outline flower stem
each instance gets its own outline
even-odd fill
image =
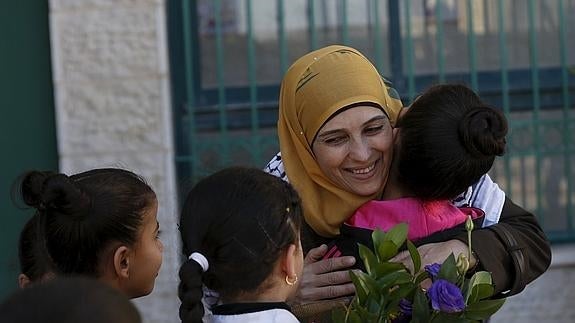
[[[474,225],[473,226],[473,221],[470,214],[468,217],[466,221],[466,227],[468,238],[468,259],[471,260],[472,252],[472,246],[471,235]]]

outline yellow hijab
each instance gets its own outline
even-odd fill
[[[359,103],[375,104],[382,107],[393,126],[403,105],[394,89],[388,88],[376,69],[364,55],[351,47],[333,45],[309,53],[298,59],[288,70],[281,84],[279,108],[278,133],[283,163],[289,180],[301,197],[306,221],[318,235],[327,237],[338,235],[341,224],[362,204],[379,196],[381,191],[371,196],[361,196],[344,190],[337,186],[322,173],[313,155],[311,144],[316,134],[327,120],[343,108]]]

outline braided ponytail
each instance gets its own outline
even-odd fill
[[[179,273],[180,282],[178,288],[178,296],[182,302],[179,311],[179,316],[182,322],[183,323],[201,322],[204,314],[204,307],[202,302],[203,294],[203,280],[202,282],[203,268],[197,262],[192,259],[188,259],[180,268]]]
[[[199,322],[204,314],[202,300],[203,294],[202,290],[203,286],[218,293],[222,299],[233,299],[239,295],[260,292],[270,287],[264,283],[271,273],[282,252],[292,244],[298,244],[302,213],[301,204],[298,195],[289,184],[274,176],[255,168],[233,167],[218,172],[200,181],[188,194],[181,212],[179,228],[182,240],[182,249],[186,256],[199,252],[209,261],[209,268],[199,265],[204,261],[186,260],[179,270],[180,281],[178,294],[181,301],[179,313],[182,323]]]

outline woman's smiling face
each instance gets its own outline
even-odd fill
[[[387,181],[393,153],[393,136],[392,129],[389,119],[381,109],[371,106],[357,106],[341,112],[324,124],[317,134],[312,146],[312,151],[321,170],[334,184],[347,191],[363,196],[368,196],[376,193],[384,187]]]

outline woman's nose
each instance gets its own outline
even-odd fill
[[[370,147],[369,142],[359,139],[361,140],[354,140],[350,148],[350,158],[351,158],[358,161],[365,161],[369,159],[370,155],[371,148]]]

